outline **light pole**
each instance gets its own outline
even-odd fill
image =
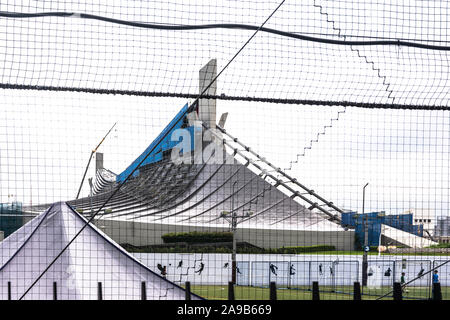
[[[231,212],[226,211],[221,212],[220,217],[223,218],[229,222],[232,232],[232,238],[233,236],[232,243],[232,283],[236,285],[236,271],[237,267],[236,262],[236,234],[238,219],[242,219],[247,218],[251,216],[252,212],[250,212],[241,215],[237,215],[234,206],[234,197],[235,193],[234,188],[237,182],[236,180],[233,184],[232,204],[232,208]],[[232,217],[230,219],[230,212]]]
[[[363,261],[362,268],[363,266],[362,279],[362,285],[365,286],[367,285],[367,275],[368,263],[367,259],[368,251],[368,215],[364,216],[365,196],[365,189],[369,183],[366,183],[363,188],[363,195],[362,210],[362,214],[365,221],[364,226],[364,246]]]
[[[383,223],[380,223],[380,233],[378,243],[378,255],[380,258],[381,254],[381,250],[380,252],[381,248],[382,239],[383,229]]]
[[[231,228],[233,233],[232,244],[232,280],[233,284],[236,284],[236,250],[237,252],[236,243],[236,238],[237,218],[236,213],[234,207],[235,186],[237,184],[237,180],[233,182],[232,190],[233,188],[232,199],[232,211]]]

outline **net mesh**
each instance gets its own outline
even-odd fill
[[[191,1],[103,1],[95,3],[79,1],[5,1],[0,4],[0,99],[0,229],[6,239],[1,243],[0,298],[50,299],[56,291],[60,298],[89,299],[114,297],[121,299],[180,299],[189,285],[196,298],[227,299],[229,281],[233,282],[237,299],[269,299],[271,281],[277,284],[279,299],[312,299],[313,282],[318,282],[322,299],[352,299],[354,281],[362,284],[363,299],[392,298],[393,284],[400,281],[404,269],[407,284],[402,293],[409,299],[427,299],[433,296],[434,271],[438,269],[443,297],[448,299],[448,259],[450,191],[449,42],[449,3],[438,1],[395,3],[388,1]],[[188,155],[186,163],[173,162],[173,155]],[[127,275],[130,269],[139,269],[141,280]],[[75,267],[83,258],[90,270]],[[180,152],[179,141],[193,143]],[[27,251],[38,243],[39,251]],[[41,261],[39,268],[31,261]]]
[[[258,2],[257,9],[252,1],[230,3],[172,2],[131,2],[124,5],[121,1],[93,4],[77,1],[58,1],[54,2],[2,3],[1,12],[54,15],[23,17],[3,17],[1,21],[2,60],[4,65],[1,81],[3,87],[14,87],[81,90],[92,92],[121,92],[150,95],[167,95],[189,97],[198,94],[198,80],[193,76],[211,58],[217,58],[219,71],[254,32],[249,27],[258,28],[278,4],[272,1]],[[417,1],[407,6],[386,2],[374,3],[370,1],[309,1],[301,3],[285,2],[236,60],[224,73],[217,93],[218,98],[268,100],[296,103],[309,101],[369,105],[376,104],[433,107],[448,107],[448,34],[448,6],[440,1],[423,2]],[[350,45],[355,42],[391,41],[400,45]],[[434,50],[405,46],[404,42],[447,48],[447,50]],[[346,44],[323,43],[319,40],[339,40]],[[298,39],[295,35],[308,36],[308,40]],[[140,23],[137,27],[125,23]]]

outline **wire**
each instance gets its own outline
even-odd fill
[[[427,44],[399,39],[385,40],[375,40],[357,41],[339,40],[308,36],[303,34],[285,31],[271,28],[259,27],[251,25],[226,23],[216,24],[190,25],[159,24],[136,22],[118,19],[83,13],[55,12],[31,13],[21,13],[0,11],[0,17],[13,18],[22,18],[55,17],[78,17],[78,18],[95,20],[141,28],[164,30],[178,30],[182,31],[189,30],[214,29],[220,28],[225,29],[256,30],[296,39],[307,41],[330,44],[356,46],[366,46],[391,45],[418,48],[432,50],[450,51],[450,46],[434,45]]]
[[[115,126],[116,126],[117,122],[109,129],[109,130],[106,135],[105,135],[97,146],[91,152],[89,160],[85,169],[85,171],[76,196],[76,199],[78,199],[87,173],[89,167],[93,156],[96,152],[102,143],[103,143],[106,138],[110,133]]]
[[[204,95],[209,89],[216,80],[242,51],[255,36],[259,31],[263,29],[263,27],[267,22],[278,10],[283,4],[286,0],[283,0],[277,7],[268,17],[255,31],[252,35],[230,60],[222,69],[203,90],[192,104],[188,111],[189,112],[191,112],[198,104],[200,97]]]

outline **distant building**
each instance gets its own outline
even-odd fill
[[[7,237],[18,229],[23,225],[23,219],[22,202],[13,202],[11,203],[0,203],[0,230],[3,231],[3,235],[5,238]]]
[[[360,249],[363,247],[365,234],[365,226],[366,220],[368,225],[368,246],[376,246],[380,245],[382,229],[382,225],[388,226],[408,233],[420,237],[424,237],[422,224],[417,225],[413,223],[413,217],[412,213],[395,215],[388,215],[383,211],[379,212],[373,212],[362,214],[351,212],[342,213],[342,226],[356,229],[355,230],[355,249]],[[400,239],[392,239],[396,241]]]
[[[434,231],[434,235],[436,239],[440,242],[445,243],[450,243],[450,216],[445,216],[447,217],[438,217],[436,223]]]
[[[434,211],[430,209],[420,208],[416,208],[414,209],[410,209],[404,213],[408,214],[412,214],[413,216],[413,223],[419,225],[423,225],[423,229],[425,233],[426,236],[428,234],[426,233],[432,234],[434,233],[436,222],[435,212]]]
[[[450,243],[450,236],[446,236],[448,237],[436,237],[436,241],[438,241],[440,243]]]

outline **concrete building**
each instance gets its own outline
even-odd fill
[[[413,214],[409,213],[397,215],[388,215],[383,211],[379,212],[373,212],[362,214],[348,212],[342,214],[342,225],[356,229],[355,230],[356,235],[355,248],[362,248],[365,235],[365,225],[368,224],[368,246],[377,246],[382,244],[399,245],[415,248],[421,248],[436,244],[438,244],[424,237],[423,225],[419,224],[414,224]]]
[[[435,213],[434,211],[430,209],[420,208],[414,208],[416,209],[411,209],[406,212],[407,214],[409,213],[413,214],[413,223],[423,225],[424,232],[431,235],[434,233],[436,221]]]
[[[446,217],[439,217],[436,222],[434,233],[435,238],[440,242],[443,243],[450,243],[450,217],[448,216]]]

